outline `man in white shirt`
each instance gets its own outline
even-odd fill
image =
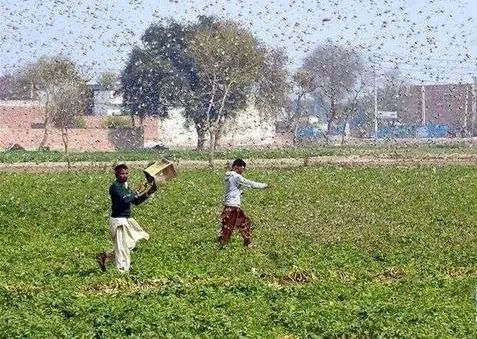
[[[231,170],[226,172],[224,182],[225,193],[224,200],[224,208],[221,217],[222,226],[220,231],[219,238],[220,245],[224,247],[227,245],[234,230],[236,227],[238,229],[243,239],[244,245],[248,247],[251,245],[251,237],[250,220],[241,208],[241,200],[242,190],[244,187],[251,188],[265,188],[269,186],[264,183],[254,182],[243,177],[242,174],[245,170],[246,164],[242,159],[237,159],[233,162]]]

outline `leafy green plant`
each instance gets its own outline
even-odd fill
[[[101,127],[104,128],[109,128],[113,129],[118,128],[131,128],[133,127],[131,118],[127,116],[109,116],[104,118],[104,119],[101,123]]]
[[[378,147],[367,145],[354,146],[349,144],[342,146],[327,146],[276,148],[236,148],[228,150],[223,150],[216,152],[216,158],[229,160],[239,157],[246,159],[302,158],[305,165],[305,159],[310,157],[333,156],[364,156],[377,158],[412,159],[431,159],[435,157],[477,157],[476,148],[462,146],[461,148],[441,147],[434,145],[407,147],[384,146]],[[186,159],[197,160],[207,160],[207,153],[193,150],[168,150],[159,152],[156,150],[145,149],[141,150],[123,150],[114,152],[100,151],[72,152],[70,156],[71,161],[115,161],[119,159],[123,161],[148,160],[157,160],[158,154],[174,160]],[[63,157],[56,152],[20,151],[14,153],[0,152],[0,162],[9,163],[30,161],[35,162],[64,161]]]
[[[81,116],[76,116],[74,117],[73,117],[70,128],[78,128],[82,129],[86,128],[86,123],[85,119]]]
[[[252,237],[255,249],[244,249],[236,233],[227,249],[219,250],[216,242],[217,216],[221,209],[222,171],[181,171],[176,179],[160,189],[150,200],[133,210],[134,217],[151,235],[149,241],[140,243],[134,253],[131,273],[123,276],[110,267],[106,273],[100,273],[93,254],[110,246],[107,223],[110,204],[106,190],[114,175],[105,172],[65,173],[4,173],[0,190],[0,257],[0,333],[6,337],[290,337],[472,337],[475,331],[476,240],[474,198],[477,193],[473,167],[344,168],[324,167],[287,170],[248,171],[248,178],[273,183],[273,189],[247,192],[244,198],[244,208],[253,221]],[[131,170],[130,182],[133,188],[144,180],[140,170]]]

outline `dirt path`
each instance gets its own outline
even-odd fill
[[[423,166],[464,165],[473,165],[477,164],[477,155],[448,154],[446,155],[429,155],[402,157],[396,158],[385,155],[373,156],[326,156],[303,158],[259,159],[245,159],[251,168],[292,168],[308,166],[314,166],[331,165],[348,167],[365,166],[363,167],[396,166],[400,167]],[[66,162],[47,162],[41,163],[26,162],[22,163],[4,163],[0,164],[0,172],[51,172],[68,171],[68,166]],[[87,162],[77,162],[71,163],[70,170],[75,171],[81,170],[100,171],[110,171],[113,166],[113,162]],[[203,160],[178,160],[174,163],[178,170],[185,169],[203,169],[208,168],[208,162]],[[133,168],[144,168],[152,161],[127,161],[126,163]],[[215,160],[215,168],[225,168],[229,165],[229,160]]]

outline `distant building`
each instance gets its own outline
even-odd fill
[[[25,101],[34,99],[35,91],[33,85],[22,87],[16,86],[14,82],[14,76],[10,74],[5,74],[7,75],[0,76],[0,100],[4,101],[7,100],[23,100]]]
[[[437,125],[447,125],[451,135],[468,136],[475,136],[477,132],[477,124],[476,117],[477,113],[476,100],[476,83],[471,84],[453,84],[431,85],[417,85],[411,86],[408,93],[402,100],[402,109],[399,121],[410,123],[418,123],[422,125],[436,124]]]
[[[237,118],[229,120],[225,124],[224,135],[220,141],[220,147],[226,148],[246,146],[248,147],[255,146],[281,145],[289,141],[282,140],[282,134],[276,132],[275,121],[265,121],[261,120],[258,111],[252,106],[241,112]],[[197,134],[193,125],[188,124],[182,114],[180,109],[173,109],[169,111],[169,117],[160,120],[159,129],[159,142],[171,148],[194,148],[197,144]]]
[[[396,111],[377,111],[377,118],[381,121],[392,122],[397,120],[398,118],[398,112]]]
[[[122,109],[123,99],[122,95],[118,90],[120,84],[118,81],[113,87],[109,88],[104,87],[97,83],[91,83],[89,84],[93,90],[94,96],[93,111],[93,115],[98,116],[105,116],[122,115]]]

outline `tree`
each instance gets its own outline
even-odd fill
[[[184,37],[187,27],[172,21],[165,25],[151,25],[142,36],[142,47],[135,47],[131,53],[127,64],[121,78],[124,102],[125,107],[132,116],[138,116],[141,122],[147,116],[158,116],[164,118],[168,116],[168,109],[175,107],[188,89],[186,83],[194,81],[194,75],[193,68],[184,53]]]
[[[341,120],[343,124],[341,135],[341,144],[345,144],[344,143],[346,132],[346,125],[348,124],[350,117],[358,115],[360,110],[364,109],[364,104],[371,95],[372,85],[372,77],[371,72],[364,67],[357,77],[357,82],[355,86],[350,91],[347,97],[346,102],[343,107],[342,112]]]
[[[208,27],[200,27],[188,38],[188,53],[196,66],[201,79],[205,79],[209,90],[207,94],[208,102],[204,122],[209,135],[209,164],[213,166],[213,159],[218,140],[222,135],[225,122],[232,114],[236,112],[238,107],[244,107],[247,103],[247,99],[254,96],[254,89],[265,91],[270,83],[264,82],[265,72],[271,67],[270,60],[267,56],[268,51],[257,41],[253,35],[233,22],[228,21],[217,23]],[[274,104],[279,101],[273,100]]]
[[[310,53],[305,59],[302,70],[308,73],[312,78],[312,85],[310,89],[327,99],[330,108],[327,117],[327,126],[326,137],[328,137],[331,131],[332,124],[337,120],[339,112],[339,106],[356,84],[357,78],[363,68],[363,62],[360,54],[351,48],[337,45],[331,43],[327,43],[319,46]]]
[[[406,106],[408,101],[406,99],[409,88],[409,83],[401,75],[400,71],[397,69],[386,72],[378,79],[376,91],[378,110],[383,111],[392,111],[396,112],[400,122],[413,122],[413,118],[408,116],[409,109]],[[369,134],[373,133],[375,117],[375,95],[370,91],[364,91],[364,95],[360,99],[359,107],[361,107],[363,112],[363,119],[361,127]]]
[[[296,129],[298,123],[302,117],[309,109],[309,104],[307,96],[312,93],[315,89],[313,76],[307,71],[303,70],[299,70],[293,74],[292,84],[294,91],[295,98],[288,104],[287,111],[287,129]],[[296,137],[296,130],[295,135]]]
[[[289,82],[289,74],[287,68],[288,59],[286,55],[286,51],[282,49],[269,49],[266,52],[259,79],[257,89],[254,96],[256,106],[263,115],[264,118],[276,117],[279,112],[285,114],[285,108],[288,103],[288,95],[292,88],[292,83]]]
[[[68,163],[68,168],[70,164],[68,148],[69,143],[68,132],[69,128],[73,127],[75,117],[84,113],[86,101],[85,98],[89,92],[85,82],[77,81],[64,81],[64,82],[53,88],[51,94],[54,99],[51,105],[50,115],[53,125],[61,130],[63,144],[66,158]]]
[[[142,46],[134,48],[122,77],[125,106],[131,114],[139,116],[141,120],[146,116],[151,115],[167,118],[169,109],[178,108],[183,109],[183,114],[187,122],[194,124],[198,137],[197,149],[202,150],[205,144],[207,129],[206,122],[209,89],[207,81],[199,76],[196,66],[187,51],[186,36],[190,35],[200,27],[207,27],[214,25],[215,19],[211,17],[200,17],[198,23],[186,25],[171,20],[164,25],[154,24],[147,29],[142,37]]]
[[[116,82],[120,79],[119,78],[117,74],[113,72],[103,72],[99,75],[98,82],[99,84],[102,88],[107,89],[115,89]]]
[[[75,65],[70,59],[60,56],[42,57],[35,62],[27,65],[17,73],[17,82],[29,85],[37,90],[36,94],[43,106],[44,118],[44,135],[38,149],[43,149],[47,142],[49,127],[52,118],[58,109],[59,105],[63,100],[63,91],[69,91],[73,83],[76,87],[85,83]],[[75,101],[82,100],[82,104],[78,107],[83,107],[86,100],[86,96],[80,96]]]
[[[264,118],[279,110],[285,101],[286,81],[286,59],[282,50],[267,50],[248,32],[232,22],[221,22],[212,17],[199,17],[198,22],[185,25],[170,20],[166,25],[151,25],[142,37],[142,46],[134,48],[122,77],[125,103],[131,113],[139,116],[156,115],[167,118],[169,109],[181,109],[187,122],[194,125],[198,136],[197,149],[203,149],[208,136],[209,142],[209,152],[213,153],[224,131],[225,122],[236,117],[239,111],[254,103],[260,108]]]
[[[407,111],[404,104],[407,91],[408,91],[409,85],[405,79],[401,75],[400,71],[397,69],[386,72],[383,77],[383,83],[378,87],[377,92],[378,107],[382,110],[387,111],[393,111],[397,112],[398,116],[403,116],[403,112]]]

